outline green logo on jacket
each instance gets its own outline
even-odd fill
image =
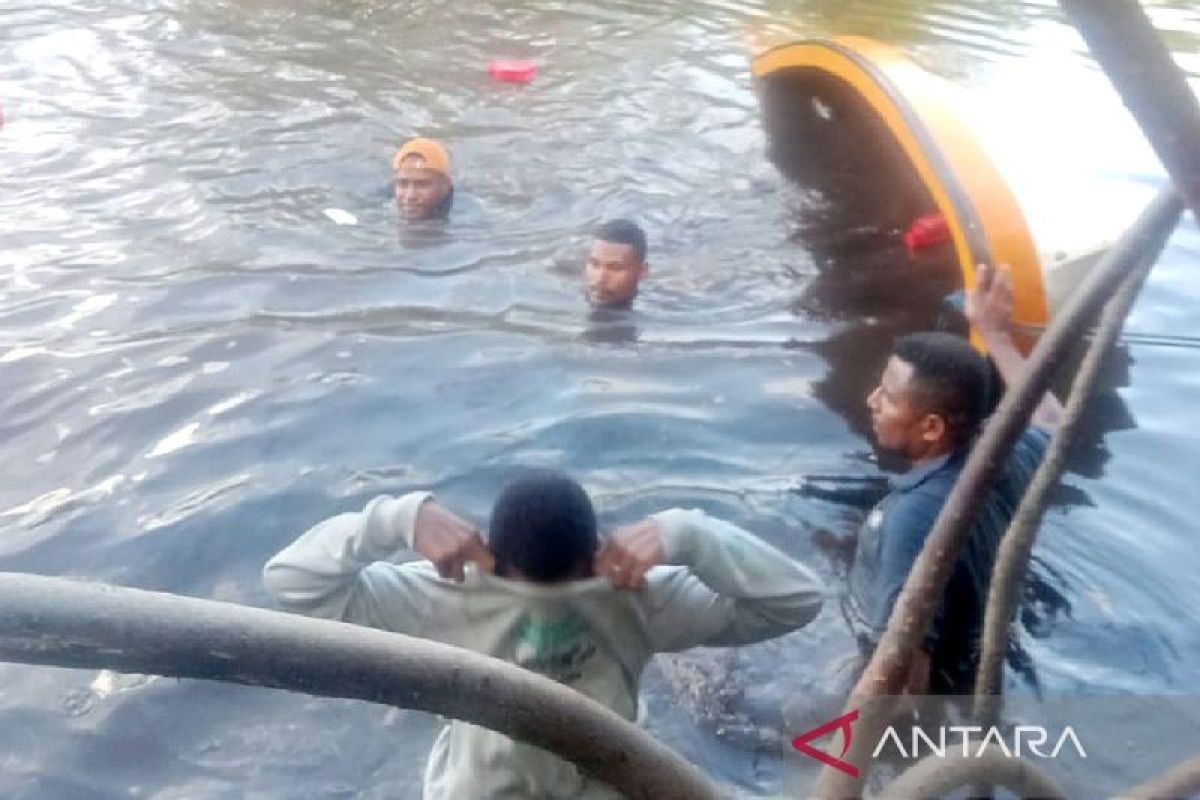
[[[583,619],[574,613],[550,619],[540,619],[525,615],[518,624],[515,660],[518,665],[564,683],[571,683],[581,678],[583,665],[596,653],[596,645],[587,637],[588,627]]]

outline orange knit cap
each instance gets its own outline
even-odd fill
[[[435,140],[426,138],[414,138],[403,144],[396,153],[392,160],[392,170],[398,170],[403,160],[411,156],[420,157],[424,162],[423,167],[440,173],[448,179],[450,178],[450,160],[448,154],[443,146]]]

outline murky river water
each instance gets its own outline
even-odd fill
[[[1026,168],[1033,196],[1067,195],[1030,222],[1106,228],[1105,210],[1162,184],[1162,177],[1053,3],[924,2],[414,3],[196,0],[97,3],[0,1],[0,359],[0,569],[75,576],[253,604],[267,603],[257,575],[266,557],[318,519],[379,493],[432,485],[449,504],[480,520],[513,465],[561,465],[585,480],[610,524],[672,504],[698,504],[754,529],[844,588],[845,556],[830,540],[853,531],[865,512],[855,490],[878,476],[856,391],[878,366],[873,331],[902,298],[884,291],[828,292],[793,213],[805,197],[769,164],[747,60],[746,37],[861,33],[892,41],[995,107],[1025,142],[1073,140],[1079,184]],[[1060,502],[1044,527],[1034,569],[1039,602],[1026,614],[1022,638],[1044,692],[1200,693],[1195,496],[1200,458],[1193,399],[1200,391],[1200,235],[1187,216],[1142,295]],[[7,797],[415,797],[435,721],[419,714],[246,688],[5,665],[0,668],[0,795]],[[783,739],[795,734],[779,710],[836,689],[835,665],[852,644],[834,602],[811,628],[783,639],[694,664],[648,675],[647,724],[713,773],[750,791],[779,790]],[[651,233],[651,276],[632,319],[617,325],[589,320],[580,292],[582,253],[592,224],[617,214],[639,217]],[[401,232],[388,193],[387,160],[398,141],[417,133],[444,138],[454,157],[461,203],[445,232]],[[1200,12],[1184,2],[1148,4],[1189,73],[1200,76]],[[542,73],[525,88],[493,83],[481,67],[496,56],[536,58]],[[1017,149],[1017,163],[1059,163],[1067,152]],[[357,226],[334,226],[324,208],[353,212]],[[1031,694],[1029,682],[1010,674],[1012,692]]]

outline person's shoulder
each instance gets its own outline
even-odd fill
[[[433,564],[421,557],[401,563],[382,561],[376,561],[363,568],[361,575],[374,583],[386,583],[395,588],[402,587],[408,591],[435,593],[447,588],[465,588],[466,583],[460,584],[450,579],[441,578]]]
[[[961,460],[956,461],[952,459],[924,477],[916,484],[901,494],[906,507],[911,508],[918,507],[923,508],[932,504],[938,507],[942,504],[953,488],[961,472]]]

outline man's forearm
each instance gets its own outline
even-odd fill
[[[337,515],[317,524],[270,559],[264,567],[263,578],[266,588],[283,605],[316,616],[341,618],[358,575],[365,568],[376,561],[391,560],[410,547],[415,517],[429,493],[415,492],[398,498],[380,496],[370,501],[362,511]]]
[[[980,333],[991,357],[1000,373],[1006,386],[1012,386],[1024,372],[1026,367],[1026,359],[1017,347],[1010,334],[1006,332],[980,330]],[[1049,430],[1055,430],[1061,423],[1064,409],[1051,392],[1046,391],[1031,417],[1031,424]]]
[[[966,306],[967,317],[973,328],[978,332],[997,367],[1006,385],[1010,387],[1018,381],[1026,368],[1026,360],[1014,342],[1011,333],[1014,300],[1012,278],[1008,268],[1002,265],[998,270],[987,264],[978,264],[975,284],[968,293]],[[1064,409],[1050,392],[1045,392],[1031,419],[1032,424],[1042,428],[1053,430],[1061,424]]]
[[[664,563],[685,566],[710,589],[725,596],[742,599],[775,598],[796,595],[809,599],[819,608],[825,589],[820,579],[809,568],[765,542],[732,524],[715,518],[697,510],[673,510],[653,515],[662,527],[666,555]]]

